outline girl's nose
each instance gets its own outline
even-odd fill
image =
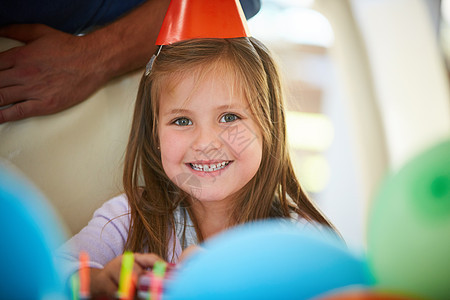
[[[192,143],[192,149],[201,154],[207,159],[211,159],[212,152],[216,152],[220,150],[222,146],[222,142],[220,138],[220,129],[216,129],[209,126],[205,126],[197,129],[196,135]]]

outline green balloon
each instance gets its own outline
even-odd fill
[[[450,139],[422,153],[410,161],[397,172],[386,177],[374,201],[369,215],[367,255],[370,267],[378,286],[383,289],[408,293],[430,299],[450,299]]]

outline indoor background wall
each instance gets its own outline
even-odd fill
[[[291,130],[288,134],[294,139],[299,136],[301,141],[310,138],[310,132],[320,137],[327,136],[328,140],[314,148],[292,144],[295,161],[301,182],[321,182],[320,188],[306,184],[312,197],[341,232],[349,245],[355,248],[364,248],[366,219],[371,200],[380,182],[388,170],[396,169],[415,154],[450,134],[450,108],[449,83],[427,2],[420,0],[319,0],[313,1],[263,0],[263,9],[249,24],[253,35],[262,40],[278,55],[288,86],[288,109],[292,117],[289,126],[294,129],[297,124],[309,124],[300,132]],[[112,196],[121,192],[122,162],[139,79],[142,72],[138,71],[112,81],[83,103],[56,115],[35,118],[0,125],[0,153],[3,163],[13,164],[32,180],[50,200],[67,224],[70,233],[76,233],[86,224],[95,209]],[[274,39],[269,36],[259,36],[258,26],[266,24],[273,29],[284,18],[272,19],[265,9],[275,9],[281,13],[295,7],[300,14],[306,9],[316,13],[315,18],[324,18],[327,25],[325,40],[307,43],[292,39],[296,33],[319,37],[306,30],[314,27],[292,25],[284,40],[280,31],[273,33]],[[18,44],[13,41],[0,39],[0,51]],[[323,164],[306,164],[314,161]],[[314,178],[318,174],[323,178]]]

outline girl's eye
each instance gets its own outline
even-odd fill
[[[192,125],[192,121],[187,118],[183,117],[181,118],[179,118],[174,121],[174,125],[175,124],[179,126],[185,126]]]
[[[230,113],[226,113],[228,114],[225,114],[221,117],[220,122],[224,123],[233,122],[239,119],[240,119],[237,115]]]

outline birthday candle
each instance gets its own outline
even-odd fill
[[[89,256],[87,252],[83,251],[81,251],[79,257],[80,267],[79,272],[80,290],[79,294],[80,298],[89,298],[90,294],[90,273],[88,264],[89,260]]]
[[[120,299],[129,299],[130,294],[130,290],[132,283],[132,275],[131,277],[134,261],[134,256],[132,252],[127,251],[123,254],[122,258],[122,262],[120,275],[118,295]]]
[[[151,275],[151,276],[150,297],[151,300],[161,300],[162,288],[162,278],[159,277],[159,276],[152,272]]]
[[[128,292],[128,299],[134,299],[135,291],[136,291],[136,287],[138,280],[138,278],[136,274],[132,274],[130,282],[130,286]]]
[[[151,293],[151,300],[161,300],[161,297],[163,289],[163,280],[165,273],[167,265],[165,262],[161,261],[156,261],[153,267],[151,278],[151,287],[150,285]]]
[[[80,287],[79,277],[78,273],[74,273],[70,278],[71,289],[72,293],[72,300],[79,300],[79,285]]]
[[[163,278],[165,274],[167,266],[167,263],[163,261],[156,261],[153,267],[153,273],[161,278]]]

